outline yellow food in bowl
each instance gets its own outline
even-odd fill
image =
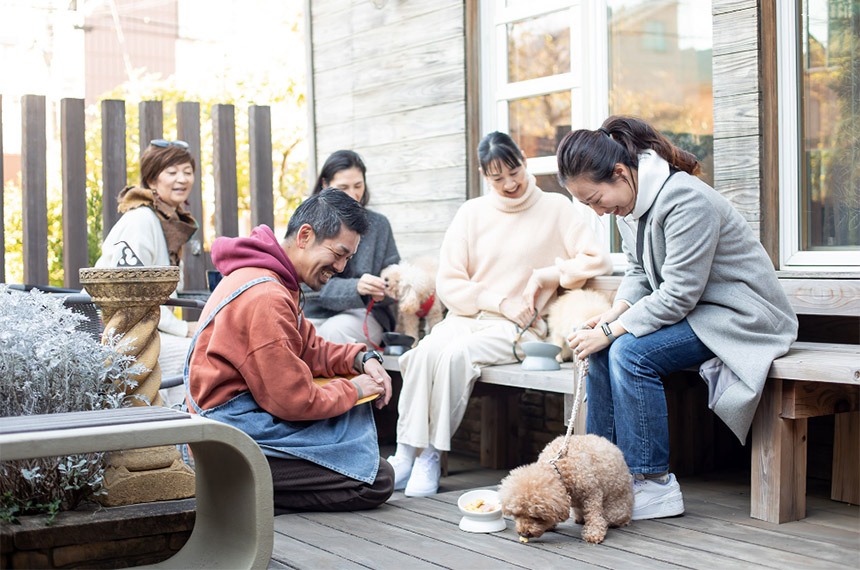
[[[484,499],[477,499],[466,504],[463,508],[464,510],[477,513],[488,513],[496,510],[500,508],[498,504],[487,503]]]

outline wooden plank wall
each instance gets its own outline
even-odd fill
[[[465,16],[463,0],[423,2],[408,0],[316,0],[310,2],[312,29],[313,89],[315,157],[318,170],[330,154],[339,149],[353,149],[363,156],[368,169],[367,180],[371,195],[370,208],[385,215],[391,222],[402,258],[437,253],[446,227],[467,195]]]
[[[713,79],[715,188],[727,198],[749,223],[756,235],[760,235],[761,215],[761,158],[760,103],[761,99],[759,45],[759,13],[757,0],[713,0]]]

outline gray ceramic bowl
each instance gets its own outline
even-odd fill
[[[560,364],[555,358],[561,351],[560,347],[546,342],[533,341],[520,344],[523,350],[527,356],[522,363],[523,370],[540,371],[560,370]]]

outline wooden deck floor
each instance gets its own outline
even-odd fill
[[[635,522],[623,529],[611,529],[602,545],[589,545],[580,539],[580,526],[569,521],[527,545],[520,543],[510,520],[505,531],[491,534],[472,534],[458,530],[459,514],[455,502],[464,489],[496,485],[505,472],[482,470],[466,459],[451,457],[448,477],[443,479],[440,495],[424,498],[407,498],[399,491],[381,509],[354,513],[311,513],[283,515],[275,518],[275,546],[270,568],[320,569],[325,568],[415,570],[426,568],[477,569],[514,568],[709,568],[860,568],[860,509],[825,499],[824,489],[810,488],[807,519],[778,526],[749,518],[749,486],[739,473],[681,479],[687,513],[677,518]]]

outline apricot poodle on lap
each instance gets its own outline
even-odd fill
[[[517,532],[523,542],[536,538],[569,518],[572,507],[576,524],[584,523],[582,538],[590,543],[599,543],[604,540],[608,527],[626,526],[631,520],[634,499],[631,474],[620,450],[605,438],[594,435],[571,436],[566,453],[553,465],[549,461],[556,457],[564,442],[564,437],[558,437],[547,445],[535,463],[516,468],[502,480],[499,492],[503,513],[514,518]]]

